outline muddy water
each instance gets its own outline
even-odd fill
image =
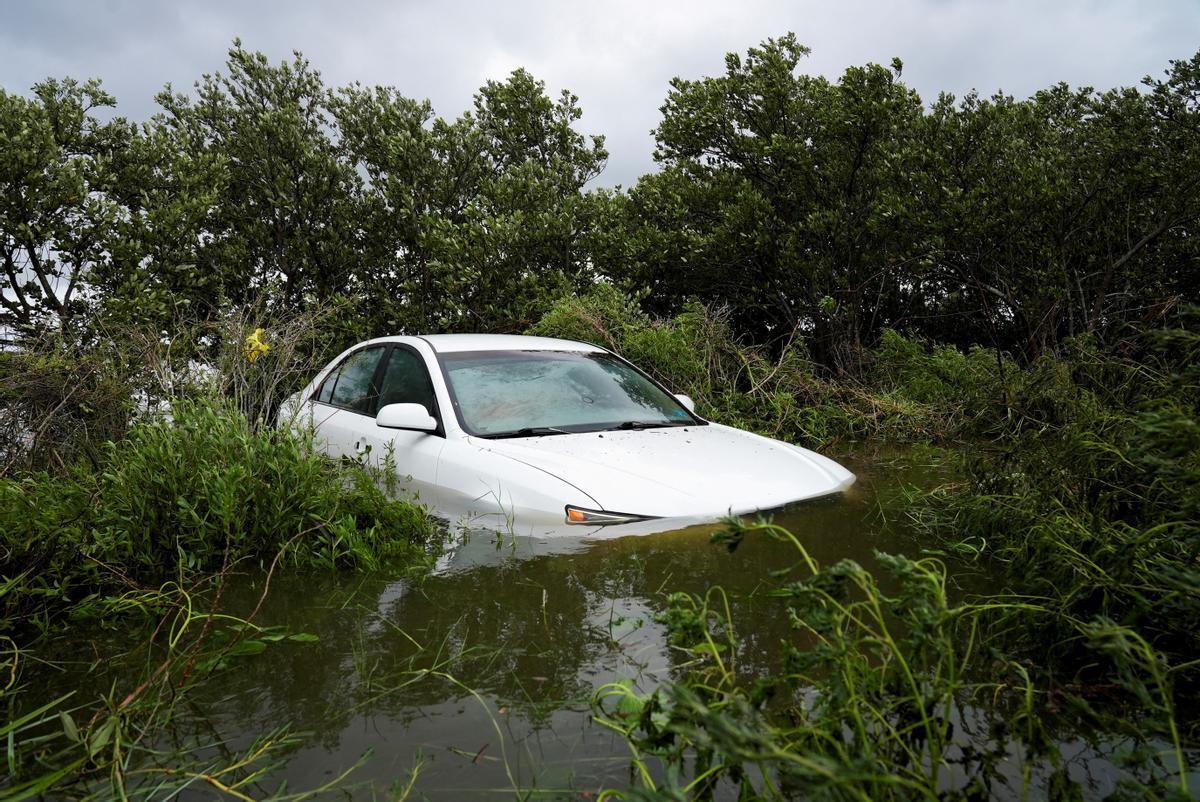
[[[603,684],[629,678],[643,691],[675,676],[683,656],[666,644],[664,627],[655,620],[670,592],[725,588],[739,637],[735,669],[750,679],[778,669],[780,642],[795,635],[768,592],[799,556],[792,546],[760,536],[748,538],[734,553],[709,541],[718,524],[592,542],[573,535],[533,539],[486,531],[473,532],[442,559],[433,575],[276,575],[256,623],[316,636],[315,642],[274,642],[261,654],[233,659],[227,669],[192,690],[153,739],[166,766],[181,749],[215,765],[229,765],[264,735],[288,726],[298,745],[254,785],[240,789],[254,798],[321,787],[348,771],[332,799],[399,799],[449,800],[507,798],[592,799],[600,789],[630,785],[630,756],[625,742],[590,719],[590,699]],[[860,477],[844,496],[774,512],[774,520],[794,533],[823,566],[848,557],[872,568],[876,551],[917,554],[922,546],[905,528],[904,485],[929,486],[943,477],[912,452],[894,457],[838,458]],[[49,685],[27,695],[31,704],[74,690],[78,701],[125,693],[131,677],[143,676],[156,665],[136,646],[147,634],[80,630],[65,634],[45,653],[61,667],[41,677]],[[1070,736],[1058,744],[1089,799],[1110,793],[1120,772],[1093,747]],[[232,615],[248,615],[263,594],[263,575],[236,578],[223,594],[223,605]],[[1000,591],[988,577],[951,566],[955,593]],[[173,798],[213,799],[213,789],[197,780]],[[1020,755],[1013,746],[1013,789],[1020,789]]]
[[[316,641],[272,643],[263,653],[232,660],[228,668],[188,693],[154,743],[167,767],[181,750],[220,766],[230,765],[260,737],[286,727],[298,735],[296,747],[243,792],[254,798],[321,787],[349,772],[329,799],[594,799],[598,790],[631,784],[631,761],[625,742],[590,719],[590,699],[605,683],[628,679],[645,691],[677,674],[682,656],[667,645],[663,628],[655,619],[670,592],[725,588],[739,638],[735,670],[750,678],[778,669],[780,642],[793,634],[768,592],[798,556],[792,545],[751,536],[733,553],[709,541],[718,524],[589,542],[576,536],[534,539],[478,530],[455,546],[432,575],[276,575],[256,623],[314,636]],[[845,496],[775,512],[774,520],[794,532],[817,561],[826,565],[848,557],[872,568],[876,551],[917,554],[923,545],[905,530],[904,485],[929,486],[943,477],[912,452],[895,457],[840,458],[860,479]],[[146,633],[67,633],[56,643],[60,668],[43,676],[48,685],[28,695],[30,703],[74,690],[79,701],[128,692],[124,684],[154,668],[136,645]],[[1081,783],[1085,798],[1106,797],[1122,773],[1108,756],[1129,746],[1114,741],[1102,749],[1067,732],[1059,743],[1071,780]],[[236,579],[222,596],[228,612],[244,617],[263,594],[263,575]],[[955,593],[999,591],[988,577],[951,565]],[[1011,748],[1011,793],[993,787],[1001,798],[1020,798],[1023,758],[1015,743]],[[196,780],[172,798],[213,799],[213,789]],[[1034,768],[1034,784],[1046,785],[1045,770]]]
[[[528,790],[569,798],[628,783],[630,766],[626,744],[591,721],[589,699],[602,684],[629,677],[646,689],[670,677],[677,660],[655,618],[670,591],[701,591],[718,584],[729,593],[741,641],[737,670],[755,676],[773,662],[789,627],[767,595],[774,573],[798,560],[793,546],[753,537],[733,553],[709,543],[714,524],[592,543],[573,538],[522,539],[506,534],[474,532],[429,576],[418,580],[389,576],[276,580],[259,622],[314,634],[318,643],[273,645],[265,654],[243,661],[194,699],[212,728],[234,746],[247,744],[253,735],[286,725],[312,734],[265,788],[285,778],[292,789],[313,788],[369,756],[349,777],[354,797],[382,798],[418,766],[415,793],[435,799],[483,798]],[[912,458],[850,465],[861,479],[847,496],[777,512],[773,519],[793,531],[822,565],[847,557],[871,565],[875,550],[913,552],[918,548],[904,531],[896,491],[902,483],[927,484],[930,472]],[[242,589],[248,600],[260,590],[252,584]]]

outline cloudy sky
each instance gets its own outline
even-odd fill
[[[1022,97],[1057,80],[1102,88],[1133,84],[1146,74],[1160,75],[1169,59],[1190,57],[1200,46],[1200,0],[745,0],[722,3],[695,0],[455,2],[415,2],[411,0],[263,1],[0,0],[0,87],[18,93],[47,76],[99,77],[118,99],[120,114],[142,120],[155,110],[153,96],[167,81],[183,91],[205,72],[219,71],[234,36],[277,61],[300,49],[332,86],[353,82],[393,85],[409,96],[431,99],[438,114],[452,118],[470,106],[472,94],[484,82],[522,65],[544,81],[553,94],[566,87],[578,95],[584,114],[581,131],[606,135],[611,157],[600,185],[628,184],[652,168],[652,134],[671,76],[697,77],[721,73],[724,53],[744,49],[791,30],[814,51],[804,69],[835,78],[848,65],[903,59],[905,81],[930,101],[941,91],[1005,91]]]

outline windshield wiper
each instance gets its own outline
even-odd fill
[[[571,432],[555,427],[544,426],[540,427],[526,427],[513,431],[485,434],[479,436],[486,439],[502,439],[541,436],[565,434],[570,434]]]
[[[694,421],[626,421],[608,428],[606,431],[624,430],[638,430],[654,428],[684,426],[691,425]]]

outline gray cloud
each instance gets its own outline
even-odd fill
[[[153,96],[168,81],[181,92],[202,74],[222,69],[225,51],[235,36],[277,61],[300,49],[332,86],[354,82],[393,85],[409,96],[431,99],[438,113],[451,118],[469,107],[473,93],[483,82],[523,65],[545,82],[552,93],[567,87],[580,97],[585,133],[605,133],[612,157],[599,183],[629,185],[652,168],[652,135],[670,78],[720,74],[725,51],[742,51],[768,37],[792,31],[814,50],[805,69],[834,78],[849,65],[903,59],[905,81],[930,101],[942,90],[961,95],[974,87],[987,95],[999,89],[1022,97],[1057,81],[1103,88],[1137,83],[1144,74],[1160,74],[1171,58],[1190,57],[1200,45],[1200,3],[1015,0],[842,0],[749,0],[740,3],[619,1],[587,4],[526,0],[511,3],[453,2],[428,3],[351,0],[337,3],[192,0],[170,3],[105,0],[78,3],[5,1],[0,3],[0,43],[7,57],[0,63],[0,86],[20,92],[47,76],[101,77],[125,116],[143,120],[155,111]]]

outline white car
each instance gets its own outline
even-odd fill
[[[452,334],[384,337],[350,347],[284,405],[284,416],[295,425],[312,425],[318,442],[330,455],[381,460],[389,452],[401,485],[440,515],[522,533],[562,531],[563,525],[606,526],[654,521],[658,529],[675,528],[657,519],[711,520],[730,514],[743,514],[844,491],[856,477],[837,463],[806,449],[705,420],[696,415],[688,396],[674,395],[629,362],[603,348],[579,342],[527,336]]]

